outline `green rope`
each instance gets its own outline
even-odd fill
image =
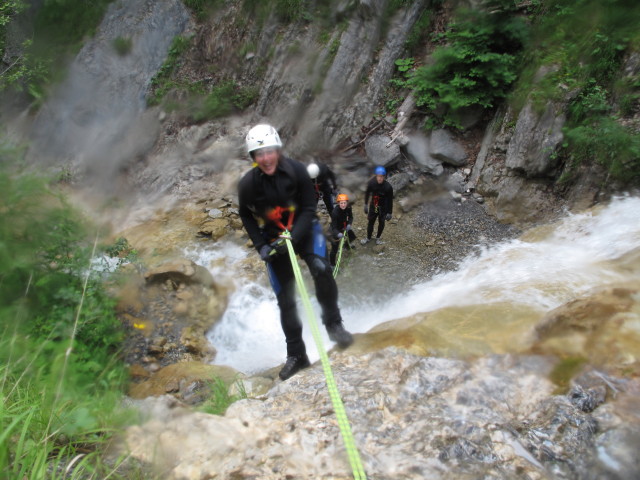
[[[343,247],[346,235],[342,235],[344,236],[340,239],[338,251],[336,263],[333,272],[333,276],[335,279],[338,273],[341,259],[342,255]]]
[[[281,236],[286,242],[297,286],[302,299],[302,302],[307,312],[310,328],[319,353],[326,381],[328,392],[334,408],[335,414],[355,480],[366,480],[366,476],[364,470],[355,441],[352,434],[350,426],[331,368],[328,357],[324,348],[321,335],[305,285],[291,240],[290,233],[286,230]]]

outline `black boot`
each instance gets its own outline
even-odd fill
[[[346,330],[343,326],[342,321],[337,323],[331,324],[326,326],[327,332],[331,340],[337,343],[340,348],[346,348],[350,346],[353,342],[353,337],[351,333]]]
[[[310,362],[306,353],[299,356],[288,356],[284,366],[279,372],[279,376],[282,381],[286,380],[292,376],[299,371],[310,366]]]

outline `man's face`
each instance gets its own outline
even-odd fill
[[[277,167],[280,155],[280,150],[275,147],[268,147],[260,149],[253,151],[253,159],[259,168],[264,174],[269,175],[274,175]]]
[[[346,209],[348,202],[343,200],[339,202],[339,207],[344,210],[345,209]]]
[[[376,175],[376,179],[379,184],[382,184],[385,178],[384,175]]]

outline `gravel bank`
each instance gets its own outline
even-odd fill
[[[462,260],[486,246],[513,238],[521,234],[517,228],[500,223],[487,213],[482,205],[471,199],[457,200],[448,195],[427,200],[404,213],[401,208],[397,208],[391,221],[387,223],[382,235],[383,245],[375,245],[372,241],[363,246],[358,241],[366,236],[366,217],[359,206],[354,206],[354,229],[358,237],[355,250],[343,256],[344,265],[337,279],[343,292],[361,297],[364,290],[369,295],[384,297],[396,295],[404,289],[414,284],[425,281],[439,273],[455,270]],[[374,238],[376,234],[377,223],[374,229]]]

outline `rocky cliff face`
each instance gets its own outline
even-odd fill
[[[409,33],[423,12],[429,11],[434,31],[446,22],[450,14],[450,2],[434,5],[426,0],[408,2],[391,13],[386,0],[360,0],[348,2],[334,2],[324,23],[316,19],[284,25],[272,15],[260,21],[247,15],[240,2],[229,2],[196,30],[195,46],[183,63],[181,76],[213,82],[231,78],[239,86],[255,85],[260,89],[258,99],[241,117],[186,127],[180,118],[170,115],[164,121],[173,142],[179,132],[188,130],[190,139],[186,154],[202,168],[199,175],[206,175],[207,166],[223,164],[229,157],[244,158],[242,137],[251,124],[264,121],[276,125],[284,139],[288,153],[302,160],[321,158],[350,172],[358,172],[356,184],[368,176],[373,165],[392,167],[392,173],[407,173],[410,183],[426,176],[439,181],[455,194],[472,193],[502,222],[526,225],[552,218],[565,207],[580,209],[587,207],[607,196],[601,185],[606,173],[596,166],[580,169],[570,184],[557,184],[566,167],[556,154],[562,143],[567,106],[572,97],[571,91],[561,100],[549,102],[541,109],[529,98],[519,110],[506,104],[492,112],[469,111],[463,120],[466,130],[424,130],[424,115],[415,112],[415,100],[406,102],[397,109],[397,117],[381,116],[389,82],[396,71],[394,60],[402,58]],[[183,158],[184,167],[172,179],[181,178],[189,184],[188,158]],[[157,148],[148,158],[145,168],[155,169]],[[154,174],[148,170],[139,178],[144,181]],[[425,45],[425,62],[433,46]]]
[[[31,158],[95,173],[108,184],[125,181],[137,191],[187,196],[210,175],[233,165],[236,172],[244,162],[243,137],[249,127],[257,122],[270,122],[279,129],[288,153],[304,162],[317,157],[340,167],[360,185],[375,165],[385,164],[412,184],[424,177],[437,180],[456,195],[473,193],[502,222],[528,224],[550,218],[565,207],[587,207],[608,194],[600,189],[605,173],[596,167],[579,170],[570,184],[557,183],[566,168],[557,155],[571,92],[563,99],[545,104],[541,110],[530,98],[520,109],[505,104],[493,112],[468,111],[461,121],[466,130],[424,130],[425,117],[409,94],[394,116],[385,115],[389,81],[396,72],[395,60],[406,55],[406,43],[414,25],[426,11],[434,33],[442,30],[450,17],[453,3],[418,0],[392,4],[387,0],[335,0],[314,18],[302,16],[292,22],[284,22],[272,11],[255,14],[240,0],[224,2],[206,20],[190,18],[181,2],[169,2],[162,8],[143,0],[131,0],[111,7],[97,35],[87,43],[75,60],[69,76],[35,118],[28,135],[32,141]],[[253,103],[241,114],[194,124],[186,114],[145,107],[143,99],[150,94],[150,84],[176,35],[192,37],[192,48],[180,57],[175,75],[187,83],[210,86],[226,82],[259,92]],[[117,37],[133,39],[131,55],[115,56],[111,42]],[[631,55],[624,66],[629,79],[638,76],[637,56]],[[425,42],[423,63],[435,46]],[[628,121],[637,126],[637,115]]]

